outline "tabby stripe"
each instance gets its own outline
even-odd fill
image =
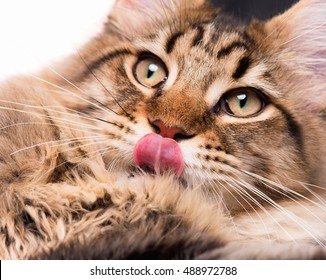
[[[294,139],[296,143],[299,150],[303,152],[303,141],[301,127],[293,117],[290,112],[288,112],[285,108],[278,104],[275,104],[276,108],[281,111],[284,116],[285,116],[288,126],[288,128],[289,132]]]
[[[326,109],[324,109],[317,115],[320,117],[325,120],[326,120]]]
[[[204,29],[202,26],[197,24],[198,25],[194,25],[193,28],[197,30],[198,33],[197,34],[194,39],[192,43],[192,47],[198,46],[202,40],[203,39],[205,30]]]
[[[272,78],[272,76],[270,72],[269,71],[265,71],[263,74],[263,78],[268,80]]]
[[[241,78],[246,72],[250,66],[251,65],[251,61],[249,57],[243,57],[239,62],[237,67],[235,71],[232,76],[236,80]]]
[[[245,43],[238,41],[232,43],[226,47],[223,48],[219,50],[217,54],[217,58],[220,59],[226,56],[227,56],[235,49],[243,48],[243,49],[247,50],[249,49],[247,45]]]
[[[174,49],[176,43],[178,39],[184,35],[184,33],[180,31],[181,32],[178,32],[171,36],[168,40],[166,44],[166,45],[165,49],[167,54],[170,54]]]
[[[123,50],[117,50],[113,52],[111,52],[102,57],[98,60],[94,62],[93,62],[89,65],[88,66],[87,72],[91,72],[93,70],[98,68],[103,64],[108,62],[113,59],[120,57],[120,56],[131,55],[132,53],[131,51],[126,49],[121,49]]]

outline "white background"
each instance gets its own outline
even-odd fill
[[[68,54],[75,51],[77,47],[84,43],[101,29],[101,23],[103,23],[114,0],[0,0],[0,80],[5,78],[14,73],[21,73],[34,71],[45,65],[51,61],[56,61]]]
[[[207,280],[211,279],[218,280],[272,280],[309,279],[314,280],[325,279],[325,261],[227,261],[222,260],[212,261],[164,261],[114,261],[109,261],[3,261],[1,264],[1,280],[18,280],[22,279],[31,280],[59,280],[73,279],[84,280],[124,280],[128,279],[145,280]],[[150,268],[152,273],[156,269],[174,269],[174,276],[113,276],[103,275],[91,276],[90,270],[96,268],[105,269],[109,267],[117,269],[127,269],[132,268],[142,269],[146,267]],[[182,272],[188,267],[237,267],[237,275],[187,275]]]

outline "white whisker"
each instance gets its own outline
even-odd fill
[[[287,187],[275,182],[264,177],[248,171],[244,170],[241,171],[243,172],[249,176],[260,180],[261,181],[268,187],[274,191],[278,192],[281,194],[286,196],[296,202],[298,203],[300,203],[289,196],[287,196],[285,192],[290,193],[307,201],[314,205],[319,207],[325,211],[326,211],[326,205],[319,204],[313,200],[312,200],[305,196],[299,193],[298,192]],[[278,189],[271,187],[271,185],[277,187]],[[281,190],[285,191],[283,192],[279,191]]]
[[[6,107],[0,106],[0,109],[9,111],[13,111],[34,116],[40,117],[46,120],[50,120],[51,121],[55,120],[59,122],[60,123],[71,125],[76,127],[87,128],[100,131],[101,129],[95,126],[91,125],[84,124],[76,121],[71,121],[73,120],[58,117],[52,116],[48,116],[50,115],[40,113],[32,112],[27,111],[19,109]]]
[[[296,40],[301,37],[303,37],[303,36],[312,32],[315,30],[319,29],[326,25],[326,21],[318,25],[313,28],[309,29],[304,32],[301,32],[300,35],[297,36],[292,38],[289,40],[279,45],[281,46],[286,45]],[[324,37],[320,37],[322,39],[326,38],[323,36]],[[316,37],[316,41],[318,38],[318,37]]]
[[[81,100],[82,101],[86,102],[86,103],[94,106],[105,112],[107,114],[111,114],[112,112],[116,114],[113,110],[109,111],[105,110],[102,106],[100,106],[97,104],[88,100],[73,92],[62,87],[44,79],[40,77],[30,74],[30,76],[40,81],[52,86],[61,90],[64,91],[62,92],[58,91],[60,92],[57,93],[64,94],[62,93],[65,92],[68,93],[73,96]]]
[[[27,147],[22,148],[13,152],[10,154],[11,156],[23,151],[24,151],[37,147],[44,145],[52,144],[57,143],[61,143],[62,144],[56,145],[51,145],[51,147],[58,147],[62,145],[66,145],[74,141],[85,140],[92,139],[103,138],[103,136],[86,136],[88,137],[83,137],[67,139],[54,140],[43,142],[38,143]],[[60,142],[65,142],[63,143]]]
[[[320,246],[325,247],[326,247],[326,246],[313,232],[313,231],[307,222],[299,217],[295,214],[291,212],[286,208],[285,208],[278,204],[272,199],[263,192],[260,190],[249,184],[241,179],[240,180],[243,185],[247,188],[252,192],[257,195],[270,205],[286,216],[287,218],[295,223],[311,236]],[[316,218],[324,224],[325,224],[325,222],[321,220],[318,216],[313,214],[310,210],[299,202],[295,200],[293,200],[310,213],[312,214],[312,216]],[[251,177],[254,175],[250,172],[247,173],[251,173]]]

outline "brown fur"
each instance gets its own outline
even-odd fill
[[[326,213],[325,196],[326,153],[325,148],[326,132],[324,115],[326,104],[325,70],[326,48],[305,45],[305,38],[316,36],[326,45],[326,35],[324,29],[326,4],[317,0],[302,0],[286,13],[265,23],[254,21],[245,27],[203,1],[153,1],[148,5],[141,5],[142,1],[117,1],[101,35],[94,39],[79,53],[54,69],[49,69],[30,78],[15,77],[1,86],[0,183],[0,258],[5,259],[48,258],[52,259],[129,258],[245,258],[249,259],[302,258],[324,258]],[[133,147],[142,136],[153,131],[151,123],[158,119],[167,126],[180,128],[187,137],[178,141],[185,160],[186,169],[178,180],[171,174],[149,175],[137,169],[132,160]],[[233,89],[246,87],[259,89],[268,99],[266,108],[258,114],[247,118],[232,117],[216,107],[223,95]],[[140,54],[145,52],[157,56],[166,64],[169,76],[162,89],[147,88],[138,83],[133,74],[133,68]],[[319,23],[311,29],[302,19],[315,16]]]

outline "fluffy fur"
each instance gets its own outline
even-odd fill
[[[28,77],[15,77],[1,86],[0,115],[1,128],[0,139],[0,259],[107,259],[163,258],[234,259],[304,259],[325,258],[326,226],[325,181],[326,167],[325,128],[326,94],[326,2],[319,0],[302,0],[288,11],[267,22],[254,21],[247,25],[242,25],[205,1],[161,1],[119,0],[115,5],[101,35],[95,38],[75,56],[66,60],[56,68]],[[180,179],[171,174],[148,174],[136,167],[132,159],[134,146],[141,137],[155,131],[154,120],[160,120],[168,127],[183,129],[183,135],[177,138],[186,166]],[[236,117],[223,111],[221,100],[236,88],[257,90],[266,98],[266,106],[261,112],[245,118]],[[150,54],[162,60],[167,69],[167,78],[162,87],[148,88],[139,83],[134,74],[134,68],[141,56]]]

